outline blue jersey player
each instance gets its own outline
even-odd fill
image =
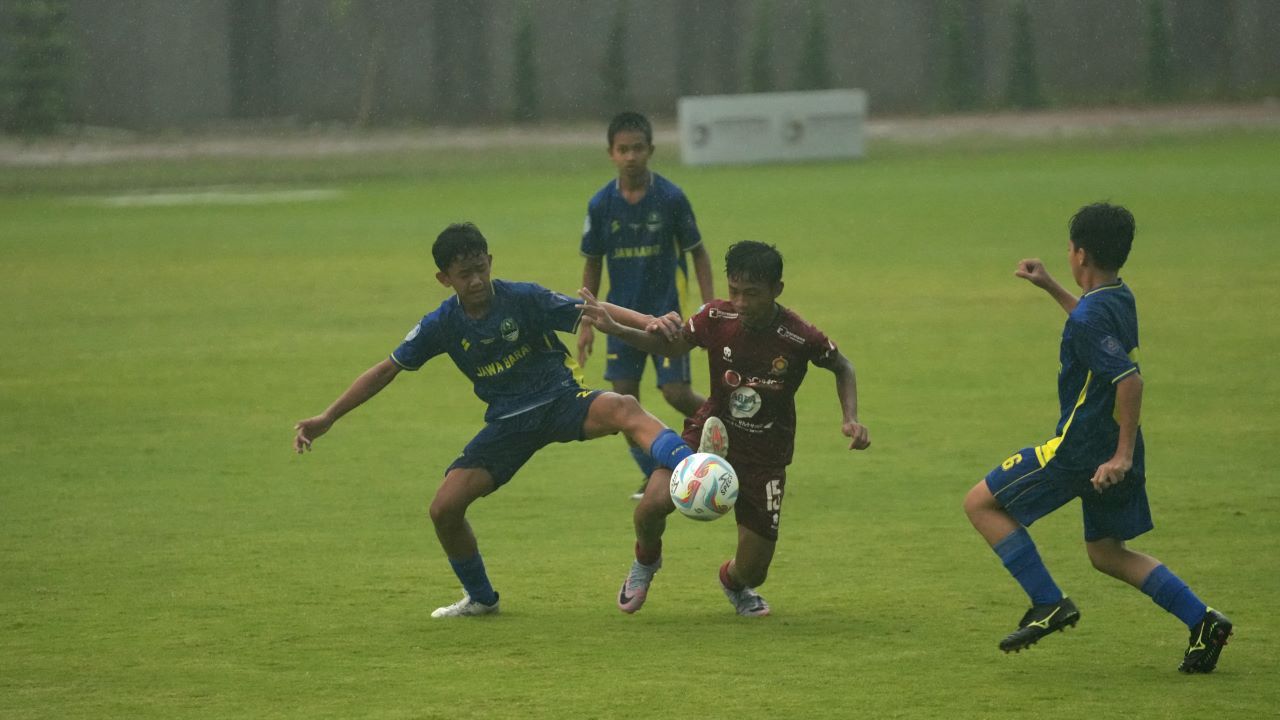
[[[1139,424],[1143,384],[1138,362],[1138,327],[1134,295],[1117,274],[1129,255],[1135,228],[1133,216],[1123,207],[1100,203],[1081,208],[1069,222],[1068,255],[1072,276],[1084,293],[1078,298],[1054,280],[1039,259],[1022,260],[1014,274],[1047,291],[1068,314],[1061,341],[1058,392],[1061,412],[1054,439],[1016,452],[971,489],[963,502],[969,519],[1032,600],[1017,629],[998,643],[1004,652],[1019,651],[1049,634],[1076,624],[1081,614],[1053,581],[1025,527],[1077,497],[1082,501],[1086,552],[1095,568],[1140,590],[1190,628],[1190,644],[1178,669],[1187,673],[1211,673],[1233,627],[1227,616],[1205,605],[1182,580],[1156,559],[1127,547],[1125,542],[1153,528],[1147,499],[1143,439]]]
[[[575,375],[573,360],[555,332],[574,333],[579,322],[578,300],[532,284],[491,279],[491,258],[485,238],[472,223],[449,225],[432,245],[438,281],[456,293],[419,321],[390,356],[365,372],[320,415],[297,422],[294,449],[301,454],[340,418],[384,389],[403,370],[416,371],[434,356],[446,354],[473,385],[476,395],[487,404],[486,424],[448,468],[429,509],[437,536],[466,594],[460,601],[433,611],[432,617],[474,616],[498,612],[498,595],[488,579],[475,536],[464,514],[471,503],[503,486],[538,449],[554,442],[580,441],[622,432],[633,444],[648,449],[656,467],[672,468],[691,452],[679,436],[641,408],[635,397],[584,389]]]
[[[586,259],[582,286],[598,296],[604,267],[607,263],[609,279],[608,303],[656,317],[681,311],[681,296],[687,281],[686,253],[691,257],[703,304],[714,298],[713,273],[689,200],[680,188],[665,178],[649,170],[648,163],[654,152],[651,125],[643,115],[627,111],[613,118],[607,132],[609,154],[618,175],[590,199],[580,249]],[[706,399],[692,390],[689,356],[674,358],[652,355],[609,336],[604,378],[612,383],[613,391],[638,398],[645,365],[652,360],[664,400],[687,417],[693,415]],[[580,327],[577,347],[579,360],[584,366],[594,347],[594,333],[589,321]],[[654,469],[648,454],[633,444],[630,449],[646,480]],[[644,484],[632,498],[643,497]]]

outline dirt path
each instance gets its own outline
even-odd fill
[[[234,126],[184,135],[147,135],[121,131],[86,129],[74,136],[26,142],[0,136],[0,167],[76,166],[138,160],[176,160],[201,157],[311,157],[392,153],[449,148],[483,148],[525,145],[570,146],[604,144],[603,131],[596,125],[391,130],[305,129],[270,130],[256,125]],[[1280,127],[1280,101],[1272,100],[1247,104],[1056,110],[1031,113],[996,113],[920,117],[872,118],[867,125],[868,139],[928,144],[956,138],[980,136],[1023,138],[1099,135],[1133,129],[1192,132],[1218,128]],[[669,147],[678,143],[675,127],[668,121],[657,128],[655,142]]]

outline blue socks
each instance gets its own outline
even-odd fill
[[[679,435],[669,428],[663,431],[655,440],[650,448],[649,453],[653,460],[659,466],[672,469],[683,459],[693,454],[693,452]]]
[[[1051,577],[1041,558],[1035,545],[1025,527],[1020,527],[996,544],[993,549],[1000,558],[1006,568],[1022,587],[1034,605],[1046,605],[1058,602],[1063,598],[1063,594]]]
[[[493,605],[497,600],[497,595],[489,581],[481,555],[477,552],[473,557],[462,560],[449,559],[450,564],[467,594],[474,600],[487,605]]]
[[[1201,621],[1207,609],[1206,605],[1194,594],[1186,584],[1162,563],[1151,572],[1140,588],[1143,593],[1151,597],[1156,604],[1175,616],[1191,629]]]
[[[658,466],[657,462],[642,448],[634,446],[629,447],[631,456],[641,471],[645,479],[649,478]]]

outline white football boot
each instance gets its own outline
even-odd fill
[[[698,452],[703,453],[711,453],[723,458],[727,455],[729,444],[727,430],[723,422],[717,416],[708,416],[704,422]]]
[[[474,600],[468,595],[464,593],[464,597],[456,603],[436,609],[432,614],[432,618],[478,616],[499,613],[499,603],[495,592],[495,602],[491,605],[486,605]]]

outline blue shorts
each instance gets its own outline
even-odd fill
[[[607,342],[607,358],[604,379],[611,381],[620,380],[630,380],[639,381],[643,374],[645,364],[651,354],[635,348],[609,335]],[[687,354],[676,359],[654,354],[652,358],[656,370],[658,387],[673,383],[683,383],[687,384],[691,382],[691,370],[690,359]]]
[[[999,504],[1022,525],[1027,526],[1077,497],[1081,498],[1083,514],[1085,541],[1093,541],[1106,538],[1129,540],[1153,528],[1145,486],[1145,477],[1132,472],[1121,482],[1098,494],[1091,482],[1095,470],[1077,470],[1065,468],[1053,459],[1042,465],[1033,446],[1015,453],[988,474],[985,479],[988,488]]]
[[[602,391],[580,389],[569,392],[546,404],[508,418],[490,422],[467,444],[462,453],[446,470],[446,474],[456,468],[483,468],[491,474],[497,488],[507,483],[535,452],[548,444],[571,442],[583,440],[583,426],[592,403]]]

